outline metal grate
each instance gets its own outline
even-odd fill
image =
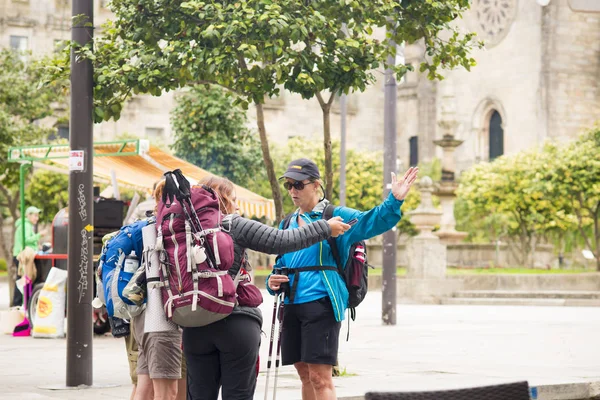
[[[530,400],[528,382],[516,382],[513,383],[471,388],[438,391],[416,392],[370,392],[365,395],[365,400]]]

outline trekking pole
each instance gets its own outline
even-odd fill
[[[278,324],[278,335],[276,356],[274,385],[273,400],[276,400],[276,396],[278,376],[280,362],[281,346],[281,336],[282,331],[284,306],[285,292],[281,291],[283,292],[279,295],[281,298],[278,309],[278,318],[277,316]]]
[[[274,297],[274,301],[272,321],[272,325],[271,330],[269,347],[267,363],[266,386],[264,399],[267,400],[268,398],[269,381],[271,364],[272,360],[272,355],[274,340],[276,316],[280,296],[278,292]]]
[[[274,385],[273,400],[276,400],[276,396],[278,376],[281,353],[281,345],[282,329],[284,318],[284,301],[286,296],[289,292],[289,283],[285,282],[280,285],[280,291],[279,295],[281,298],[279,303],[277,321],[278,319],[278,335],[276,355]],[[281,268],[281,274],[288,276],[288,268]]]

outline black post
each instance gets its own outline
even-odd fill
[[[66,386],[92,385],[93,381],[92,343],[93,337],[92,315],[93,275],[93,245],[92,241],[93,223],[93,125],[92,117],[93,108],[93,71],[91,61],[86,59],[77,59],[72,49],[71,54],[71,77],[70,156],[68,254],[67,311],[67,359]],[[72,7],[73,24],[72,31],[72,40],[82,46],[90,45],[93,38],[93,0],[73,0]]]
[[[394,71],[390,67],[395,66],[395,50],[396,44],[391,40],[389,46],[392,53],[387,57],[387,66],[385,72],[384,113],[384,196],[389,195],[391,180],[391,173],[396,171],[396,106],[397,86]],[[385,325],[396,325],[396,253],[397,247],[395,230],[390,230],[383,234],[383,263],[382,286],[382,320]]]

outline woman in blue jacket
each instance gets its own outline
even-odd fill
[[[304,249],[286,254],[279,258],[276,268],[286,267],[295,272],[289,276],[270,274],[268,281],[268,289],[273,295],[283,282],[289,282],[289,286],[295,288],[292,299],[286,295],[281,340],[283,365],[294,364],[302,382],[302,400],[325,400],[336,399],[332,376],[332,367],[337,361],[339,332],[348,302],[348,292],[344,281],[336,270],[336,263],[326,240]],[[410,168],[399,182],[393,173],[390,194],[381,204],[368,211],[363,212],[345,207],[336,207],[333,216],[340,216],[345,223],[356,217],[357,221],[345,235],[336,238],[342,265],[346,265],[350,248],[353,243],[379,235],[392,228],[400,221],[403,202],[417,176],[418,168]],[[293,214],[287,229],[294,229],[322,219],[322,214],[329,201],[321,197],[323,190],[318,167],[313,161],[306,159],[291,161],[286,172],[280,179],[285,179],[284,185],[297,208]]]

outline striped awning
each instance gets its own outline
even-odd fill
[[[212,174],[205,170],[165,152],[155,146],[149,146],[148,150],[138,154],[124,155],[112,155],[119,146],[121,151],[135,153],[136,149],[134,144],[123,146],[119,144],[112,145],[106,144],[101,146],[95,146],[95,154],[102,153],[111,155],[99,157],[94,157],[94,176],[105,181],[110,180],[114,170],[118,183],[137,189],[150,190],[156,181],[162,178],[164,172],[179,168],[187,178],[198,181]],[[275,220],[275,210],[273,201],[263,197],[241,186],[235,185],[237,201],[241,212],[245,217],[265,217],[271,221]],[[57,158],[48,161],[68,169],[69,158]],[[127,146],[132,146],[129,150]]]

